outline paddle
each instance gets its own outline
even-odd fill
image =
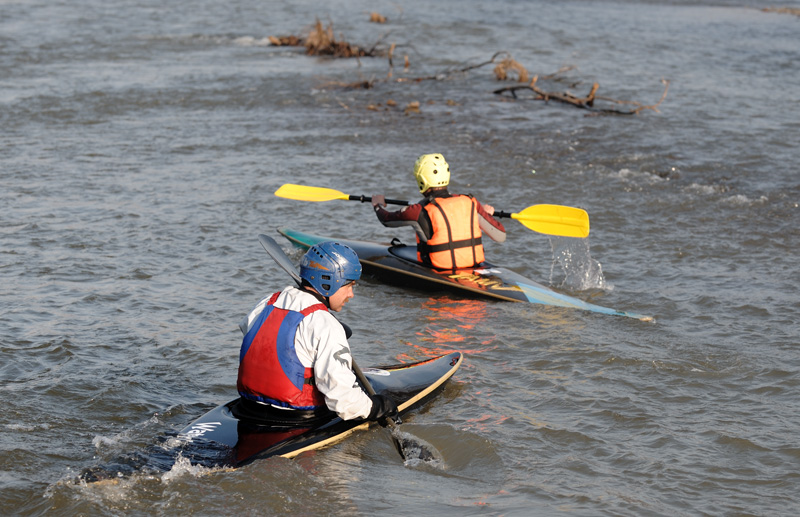
[[[302,280],[293,264],[283,251],[282,249],[274,239],[261,233],[258,238],[264,249],[279,266],[286,271],[300,287]]]
[[[315,202],[322,202],[336,200],[347,200],[365,202],[371,201],[371,197],[350,195],[328,188],[307,186],[292,184],[283,184],[274,194],[277,196],[295,200]],[[406,206],[410,204],[408,201],[388,199],[385,199],[386,204],[402,205]]]
[[[501,218],[511,218],[517,220],[526,227],[539,233],[568,237],[584,238],[589,235],[590,227],[588,214],[583,209],[560,205],[541,204],[530,206],[517,213],[511,213],[497,210],[493,215]],[[302,201],[321,202],[336,200],[345,200],[365,202],[371,201],[371,197],[360,195],[349,195],[333,189],[292,184],[284,184],[275,192],[276,196]],[[410,202],[402,200],[384,199],[387,204],[408,206]]]
[[[394,445],[401,457],[405,460],[407,459],[404,451],[404,447],[397,435],[398,429],[398,424],[393,418],[384,418],[382,423],[390,430]],[[358,380],[371,398],[376,394],[371,384],[355,361],[355,359],[352,359],[352,369]]]
[[[436,456],[430,451],[418,440],[416,444],[412,444],[410,437],[403,438],[402,442],[397,435],[400,431],[397,423],[388,417],[385,421],[386,426],[390,429],[393,442],[398,452],[405,461],[407,459],[406,450],[417,450],[419,458],[423,460],[435,459]],[[300,285],[302,281],[294,266],[278,244],[274,239],[261,233],[258,238],[265,250],[275,261],[282,268]],[[371,396],[375,395],[374,389],[353,358],[352,363],[352,368],[357,378],[369,395]],[[409,436],[406,432],[404,435]]]
[[[518,213],[494,212],[493,217],[509,217],[519,221],[526,227],[536,232],[551,235],[567,237],[583,238],[588,237],[590,229],[589,218],[587,212],[581,209],[567,206],[546,204],[531,205]]]

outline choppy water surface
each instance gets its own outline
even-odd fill
[[[737,2],[445,2],[375,3],[353,2],[102,2],[0,2],[0,279],[0,450],[0,506],[5,514],[318,514],[687,515],[793,515],[800,504],[798,303],[800,80],[800,18]],[[342,316],[356,331],[351,343],[361,365],[415,360],[456,349],[466,352],[464,364],[442,396],[403,426],[439,450],[443,466],[403,465],[383,430],[361,433],[338,445],[296,458],[264,460],[233,472],[208,471],[181,461],[168,474],[132,477],[110,486],[79,486],[66,481],[86,466],[143,447],[235,395],[240,319],[261,296],[289,281],[261,249],[256,237],[281,225],[343,237],[384,240],[413,234],[380,227],[368,206],[340,201],[314,204],[275,198],[274,189],[286,182],[329,187],[351,193],[415,199],[410,169],[419,153],[443,152],[453,170],[453,187],[510,212],[541,202],[583,207],[591,216],[592,234],[586,243],[561,243],[507,220],[508,242],[486,245],[491,260],[592,303],[656,316],[656,324],[557,308],[474,300],[389,286],[367,277]],[[584,95],[596,80],[602,96],[653,104],[671,82],[660,111],[635,116],[595,116],[566,105],[496,96],[492,65],[450,74],[503,50],[542,77],[570,64],[576,68],[542,87]],[[387,81],[388,59],[333,60],[307,57],[298,49],[269,47],[267,37],[302,33],[316,18],[333,23],[337,36],[363,46],[397,43],[392,79],[441,75],[439,81]],[[375,79],[374,89],[346,89],[331,85]],[[367,23],[371,10],[389,17],[386,25]],[[403,113],[412,101],[420,102],[420,113]],[[301,255],[280,240],[295,261]]]

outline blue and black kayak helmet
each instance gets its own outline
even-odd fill
[[[362,270],[357,254],[348,246],[332,241],[327,241],[312,246],[302,258],[300,268],[300,277],[307,282],[318,292],[326,297],[330,297],[343,286],[360,278]]]

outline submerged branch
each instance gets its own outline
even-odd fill
[[[517,91],[531,91],[536,94],[531,100],[549,101],[553,100],[568,104],[600,114],[634,115],[646,109],[659,112],[657,108],[666,98],[669,85],[669,81],[665,79],[660,80],[665,86],[663,94],[657,103],[650,105],[644,105],[636,101],[625,101],[596,95],[599,85],[596,81],[587,95],[583,97],[579,97],[569,92],[547,92],[537,86],[538,76],[535,76],[530,84],[507,87],[496,90],[492,93],[499,95],[509,93],[513,99],[519,99]],[[610,108],[599,108],[594,105],[596,100],[617,104],[629,104],[637,107],[631,110],[625,110]]]
[[[772,12],[780,14],[788,14],[798,16],[800,16],[800,8],[795,8],[783,7],[779,8],[775,7],[769,7],[761,9],[764,12]]]
[[[467,66],[457,69],[430,76],[426,76],[410,78],[400,78],[396,79],[396,82],[420,82],[428,80],[443,80],[455,74],[462,74],[467,72],[487,65],[494,64],[499,55],[508,54],[505,50],[499,52],[495,53],[489,61]]]

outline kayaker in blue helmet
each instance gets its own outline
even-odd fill
[[[235,410],[240,418],[301,425],[332,410],[345,420],[360,418],[379,421],[397,415],[397,405],[389,398],[382,395],[369,396],[359,387],[352,369],[352,357],[344,327],[329,311],[339,312],[354,295],[354,285],[361,275],[361,266],[352,248],[336,242],[324,242],[311,247],[302,258],[300,271],[301,287],[290,286],[261,300],[239,325],[244,335],[241,348],[237,387],[241,397]]]
[[[373,195],[371,201],[378,218],[385,227],[410,226],[414,228],[417,238],[418,260],[437,269],[450,270],[475,267],[485,260],[481,234],[486,233],[493,241],[504,242],[506,237],[504,226],[492,216],[494,209],[491,205],[483,205],[470,195],[449,194],[448,188],[450,177],[450,169],[442,154],[426,154],[419,157],[415,164],[413,174],[424,199],[418,203],[410,205],[398,211],[386,211],[385,195]]]

